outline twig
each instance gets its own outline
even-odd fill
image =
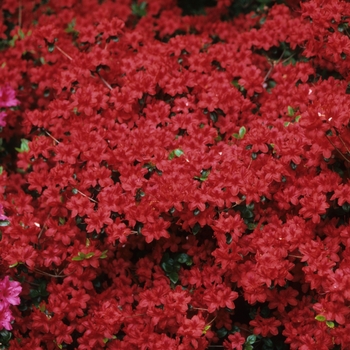
[[[75,188],[76,191],[82,195],[87,198],[91,201],[98,204],[98,202],[92,198],[86,195],[82,192],[79,190]]]
[[[282,53],[282,54],[278,60],[276,61],[272,61],[271,66],[269,70],[265,76],[263,80],[263,84],[264,84],[270,75],[273,69],[281,60],[285,52],[285,49]]]
[[[45,272],[40,270],[36,268],[33,269],[33,270],[38,273],[49,277],[58,278],[63,278],[67,277],[75,272],[75,270],[72,272],[66,275],[56,274],[56,275]]]
[[[113,90],[113,89],[109,83],[97,72],[98,75],[101,80],[108,89]]]
[[[343,154],[334,144],[326,134],[326,137],[331,144],[338,152],[343,158],[344,160],[350,163],[350,160],[346,158]]]
[[[50,133],[45,130],[45,133],[55,141],[55,142],[60,143],[57,139],[53,137]]]
[[[72,57],[71,57],[65,52],[57,45],[54,46],[64,55],[70,60],[73,61]]]
[[[19,0],[19,4],[18,17],[18,25],[20,29],[22,26],[22,2],[23,1]]]

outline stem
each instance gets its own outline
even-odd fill
[[[64,55],[70,60],[73,61],[72,57],[71,57],[58,46],[56,45],[54,46]]]
[[[38,235],[38,243],[40,239],[45,228],[45,225],[50,216],[50,211],[49,214],[48,214],[46,219],[43,225],[41,230],[40,231]]]
[[[82,192],[80,190],[76,189],[76,191],[82,195],[87,198],[91,201],[98,204],[98,202],[92,198],[86,195]]]
[[[350,155],[350,151],[349,149],[343,140],[340,134],[336,128],[334,128],[336,132],[337,137],[338,137],[343,145],[347,151],[347,153],[349,153]]]
[[[57,275],[56,273],[56,275],[45,272],[40,270],[36,268],[34,268],[34,271],[38,273],[49,277],[58,278],[64,278],[68,276],[70,275]],[[71,275],[73,273],[72,271]]]
[[[113,90],[113,89],[109,83],[98,73],[97,73],[99,77],[104,84],[108,89]]]
[[[269,70],[265,76],[263,80],[263,84],[264,84],[270,75],[275,66],[279,63],[280,63],[281,60],[285,52],[285,49],[282,53],[282,54],[278,60],[276,61],[272,61],[271,66]],[[288,58],[282,62],[282,63],[286,61],[291,58],[294,54]]]
[[[331,144],[338,152],[342,157],[344,160],[350,163],[350,160],[346,158],[343,154],[334,144],[326,134],[326,137]]]
[[[50,133],[45,130],[45,133],[55,141],[55,142],[60,143],[58,140],[53,137]]]
[[[23,1],[19,0],[18,15],[18,25],[20,29],[22,26],[22,2]]]

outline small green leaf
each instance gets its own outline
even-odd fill
[[[246,340],[246,343],[253,344],[256,342],[256,335],[252,334],[253,335],[249,335]]]
[[[239,130],[239,131],[238,135],[237,133],[233,133],[232,136],[233,137],[237,139],[243,139],[246,133],[246,129],[243,125]]]
[[[223,338],[227,336],[228,332],[228,330],[227,329],[223,327],[223,328],[218,329],[216,332],[216,333],[219,338]]]
[[[54,44],[49,43],[48,46],[48,50],[51,54],[53,52],[55,48]]]
[[[76,256],[72,258],[72,261],[81,261],[85,259],[79,256]]]
[[[178,157],[179,157],[185,153],[180,149],[176,149],[172,151],[171,151],[169,155],[169,160],[172,160],[175,156]]]
[[[295,117],[295,122],[299,122],[299,121],[301,117],[301,115],[299,115]]]
[[[15,267],[20,263],[17,262],[8,266],[11,268]]]
[[[66,33],[72,33],[77,32],[74,29],[74,28],[76,24],[76,20],[74,17],[71,22],[70,22],[65,30]]]
[[[287,127],[290,125],[290,122],[284,122],[284,126]]]
[[[200,224],[198,222],[193,226],[192,230],[192,234],[194,235],[197,235],[199,232],[201,228]]]
[[[331,329],[335,327],[335,326],[334,322],[330,321],[326,321],[326,325],[330,328],[331,328]]]
[[[6,227],[10,225],[10,221],[6,220],[2,220],[4,221],[0,221],[0,227]]]
[[[79,191],[75,188],[73,188],[72,191],[73,194],[77,194],[78,192]]]
[[[322,322],[326,321],[326,317],[322,315],[317,315],[315,318],[316,320]]]
[[[20,148],[15,148],[16,151],[20,153],[28,152],[29,151],[29,147],[28,145],[29,141],[25,139],[21,139],[21,144]]]
[[[294,116],[295,112],[293,108],[290,106],[287,107],[288,113],[287,111],[288,116],[292,116],[290,117]]]
[[[179,276],[177,272],[173,271],[171,272],[167,275],[172,283],[176,284],[178,282]]]
[[[140,4],[132,4],[131,9],[132,9],[132,13],[137,16],[142,17],[146,16],[147,14],[146,10],[147,2],[143,2]]]
[[[246,133],[246,128],[243,126],[242,126],[239,131],[239,135],[240,139],[244,139],[243,138]]]
[[[188,254],[184,253],[180,253],[177,257],[176,259],[180,264],[184,264],[184,263],[189,266],[192,265],[192,259]]]
[[[100,258],[100,259],[104,259],[108,257],[107,256],[108,250],[106,250],[102,252]]]
[[[90,252],[85,255],[85,259],[89,259],[95,255],[95,253],[94,252]]]
[[[204,334],[208,333],[207,332],[211,327],[212,326],[208,324],[207,326],[206,324],[202,332]]]

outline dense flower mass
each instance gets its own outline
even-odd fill
[[[203,7],[177,0],[44,0],[3,0],[0,24],[0,203],[0,278],[0,329],[0,345],[15,349],[205,350],[214,347],[225,349],[348,349],[350,342],[350,214],[350,35],[349,31],[350,3],[342,0],[319,0],[203,1]]]

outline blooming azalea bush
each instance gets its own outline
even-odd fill
[[[26,1],[4,0],[1,26],[0,86],[15,90],[21,106],[8,109],[1,136],[1,201],[9,224],[1,228],[1,272],[14,280],[11,304],[18,304],[19,281],[22,288],[20,304],[12,309],[15,320],[12,332],[0,333],[2,346],[12,349],[210,349],[214,346],[224,349],[346,349],[350,343],[349,279],[350,261],[349,238],[350,186],[349,61],[350,48],[349,33],[350,4],[341,0],[279,1],[208,1],[205,7],[182,8],[176,1],[86,0]]]

